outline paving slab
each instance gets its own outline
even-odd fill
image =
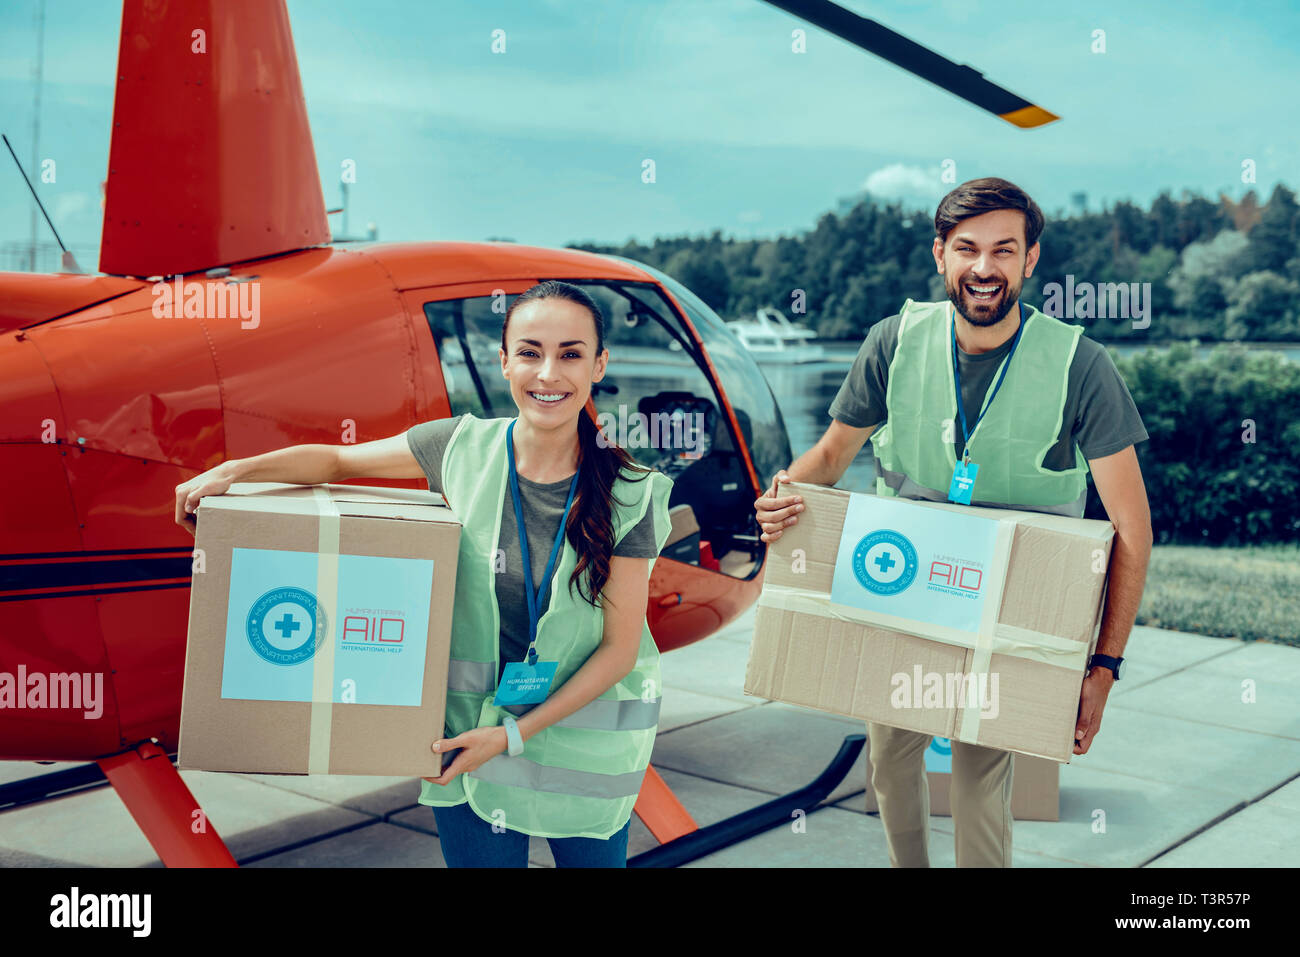
[[[660,734],[701,721],[747,708],[751,708],[763,703],[763,699],[749,698],[745,703],[732,698],[724,698],[668,686],[664,690],[660,712],[658,732]]]
[[[751,606],[735,620],[705,640],[715,640],[719,639],[732,641],[744,644],[747,650],[752,641],[753,632],[756,615],[756,606]]]
[[[416,807],[388,814],[385,819],[388,823],[435,835],[437,834],[436,820],[431,806],[416,804]]]
[[[660,774],[699,827],[704,827],[772,800],[772,795],[768,793],[721,783],[693,775],[660,768]],[[631,857],[659,846],[659,842],[634,813],[631,819],[627,854]],[[555,862],[545,838],[531,838],[530,843],[530,860],[544,866],[553,867]]]
[[[1250,660],[1246,670],[1255,670],[1265,674],[1272,680],[1280,680],[1293,686],[1300,681],[1300,647],[1264,641],[1241,642],[1233,641],[1237,653]],[[1224,658],[1206,663],[1207,670],[1215,670],[1225,673],[1232,673],[1239,667],[1237,662]]]
[[[420,779],[402,776],[257,774],[240,774],[242,778],[378,817],[416,805],[420,791]]]
[[[931,819],[931,832],[929,848],[929,855],[932,867],[946,866],[955,868],[955,850],[954,835],[949,817],[934,815]],[[1013,829],[1013,846],[1012,851],[1014,867],[1073,867],[1090,865],[1051,856],[1025,847]],[[878,820],[878,811],[866,811],[866,795],[865,790],[833,804],[838,808],[868,815]],[[885,841],[882,824],[880,840]]]
[[[1232,796],[1235,802],[1253,800],[1300,771],[1300,748],[1293,739],[1145,711],[1151,689],[1179,679],[1188,671],[1162,680],[1125,699],[1107,702],[1100,731],[1086,755],[1074,755],[1066,770],[1079,766],[1164,782],[1169,785],[1216,791]]]
[[[1021,822],[1014,822],[1012,842],[1012,868],[1036,867],[1062,868],[1095,867],[1099,865],[1067,859],[1043,853],[1028,846],[1019,830]],[[932,816],[929,855],[932,867],[956,867],[955,833],[951,826],[951,818]],[[882,824],[881,842],[885,841]]]
[[[162,864],[113,788],[104,787],[10,810],[0,814],[0,854],[44,858],[64,866],[158,866]],[[367,815],[235,776],[210,772],[184,771],[181,776],[236,859],[346,828],[370,819]]]
[[[887,843],[878,816],[853,812],[831,805],[808,814],[797,829],[794,821],[769,830],[746,841],[706,856],[686,865],[692,867],[796,868],[818,867],[889,868]],[[955,849],[952,837],[933,827],[933,821],[928,851],[931,867],[955,868]],[[1070,867],[1072,862],[1050,858],[1013,846],[1013,865],[1019,867]]]
[[[1171,783],[1070,764],[1062,769],[1059,822],[1015,821],[1013,827],[1013,847],[1081,865],[1109,867],[1136,867],[1185,839],[1190,834],[1238,804],[1231,795],[1182,783]],[[932,818],[932,830],[953,834],[952,818]]]
[[[810,783],[834,757],[846,735],[865,734],[865,726],[857,720],[779,703],[766,703],[658,736],[651,760],[657,769],[670,769],[774,795],[783,794]],[[865,778],[865,756],[861,754],[828,799],[828,804],[863,790]]]
[[[0,814],[0,860],[9,866],[47,866],[82,867],[143,866],[157,860],[157,856],[114,791],[105,787],[14,809]]]
[[[1300,685],[1300,649],[1269,643],[1233,643],[1237,646],[1228,653],[1215,656],[1153,681],[1118,700],[1123,707],[1181,718],[1202,725],[1212,725],[1290,738],[1289,750],[1298,758],[1290,764],[1292,772],[1300,771],[1300,718],[1296,690]]]
[[[1262,798],[1261,803],[1287,808],[1294,810],[1300,810],[1300,778],[1297,778],[1275,791]]]
[[[1114,700],[1127,695],[1153,681],[1190,666],[1236,650],[1241,643],[1232,639],[1217,638],[1144,626],[1134,626],[1125,649],[1125,678],[1113,686],[1109,700]]]
[[[374,820],[372,816],[287,790],[247,779],[247,775],[188,770],[179,772],[237,860],[338,831]]]
[[[823,867],[888,867],[888,857],[882,829],[877,819],[843,810],[832,806],[819,809],[798,820],[780,826],[685,865],[689,867],[766,867],[795,868],[812,866]]]
[[[662,655],[660,668],[666,696],[673,690],[689,691],[748,704],[760,702],[764,699],[745,695],[743,689],[748,657],[748,647],[736,641],[709,638]]]
[[[1260,801],[1245,808],[1151,862],[1148,866],[1155,868],[1182,867],[1300,867],[1300,810]]]
[[[437,837],[377,821],[367,826],[260,859],[244,866],[261,868],[298,867],[363,867],[446,868]]]

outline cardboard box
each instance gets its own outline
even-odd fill
[[[1059,763],[1048,759],[1019,754],[1014,757],[1011,807],[1013,819],[1020,820],[1059,821]],[[935,737],[923,755],[929,791],[931,816],[951,816],[950,789],[952,781],[951,764],[951,744],[950,739]],[[871,778],[870,740],[869,735],[865,750],[866,770],[865,811],[870,812],[879,811]]]
[[[797,523],[769,548],[745,683],[746,693],[893,726],[1069,763],[1082,677],[1099,632],[1113,528],[1110,523],[1035,512],[922,502],[791,482],[787,491],[803,496],[805,507]]]
[[[179,768],[222,771],[433,776],[440,773],[442,760],[429,749],[443,729],[460,523],[441,498],[427,491],[339,485],[296,486],[277,483],[235,483],[226,495],[204,497],[199,505],[179,743]]]

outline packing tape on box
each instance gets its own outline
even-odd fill
[[[329,629],[339,628],[339,622],[331,620],[327,626],[327,633],[322,639],[318,634],[319,644],[313,657],[313,682],[309,736],[308,774],[328,774],[331,745],[334,673],[334,641]],[[340,511],[325,487],[318,485],[312,488],[319,510],[317,575],[316,586],[317,607],[326,609],[330,619],[334,619],[337,606],[340,527]],[[317,615],[317,628],[321,621]]]
[[[977,693],[967,695],[967,701],[959,721],[956,736],[962,742],[977,743],[981,706],[979,687],[988,687],[992,680],[988,675],[998,615],[1000,611],[1016,523],[1006,519],[999,519],[990,566],[997,571],[983,600],[980,628],[977,636],[969,674],[975,678]],[[981,684],[980,675],[985,676]]]
[[[841,620],[908,634],[966,648],[975,648],[979,634],[866,610],[833,602],[829,595],[781,585],[765,584],[757,602],[759,606]],[[1085,643],[998,622],[993,629],[990,653],[1008,655],[1048,664],[1082,671],[1087,655],[1087,647]]]
[[[1062,637],[1002,623],[996,620],[1000,609],[1016,522],[1009,519],[1000,519],[992,559],[992,569],[998,571],[985,598],[978,632],[959,629],[833,602],[829,594],[785,585],[765,583],[756,604],[773,609],[813,615],[899,632],[973,650],[971,673],[987,673],[993,654],[1008,655],[1081,672],[1089,655],[1087,644]],[[979,706],[978,700],[965,706],[954,735],[959,740],[974,743],[978,736]]]

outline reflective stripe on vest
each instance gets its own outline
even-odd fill
[[[482,662],[459,659],[451,659],[449,663],[448,690],[484,694],[494,692],[496,684],[496,670],[492,662]]]
[[[621,798],[638,796],[645,770],[608,775],[538,764],[523,757],[501,754],[492,758],[473,772],[474,778],[489,783],[524,788],[531,790],[598,798]]]
[[[1007,365],[1005,380],[995,402],[990,404],[986,392],[984,417],[971,442],[971,459],[980,466],[971,505],[1040,511],[1080,518],[1086,504],[1087,462],[1074,444],[1075,467],[1061,471],[1043,467],[1044,457],[1059,440],[1071,364],[1082,329],[1045,315],[1022,301],[1020,305],[1024,329],[1014,362]],[[870,436],[875,460],[877,494],[945,502],[956,458],[953,437],[958,429],[951,341],[952,314],[949,302],[916,303],[908,299],[902,311],[896,347],[889,363],[886,397],[886,421]]]

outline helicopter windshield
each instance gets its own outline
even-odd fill
[[[609,256],[632,264],[652,275],[673,294],[698,332],[741,424],[750,434],[744,435],[760,481],[765,484],[778,470],[788,467],[792,459],[787,430],[771,388],[754,360],[734,334],[714,311],[684,285],[656,268],[624,257]]]

